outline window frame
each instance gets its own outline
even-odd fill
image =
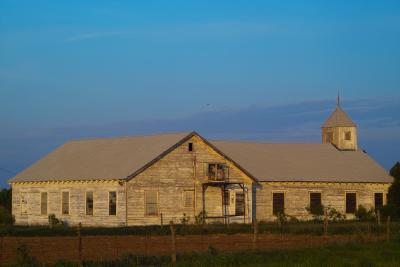
[[[380,206],[379,209],[381,209],[384,205],[384,192],[374,192],[373,197],[374,203],[374,207],[375,211],[377,210],[376,203],[376,196],[377,194],[381,194],[382,198],[381,208]]]
[[[87,190],[89,191],[85,191],[85,216],[94,216],[94,205],[95,207],[94,203],[95,195],[94,190]],[[92,193],[92,214],[88,214],[88,205],[87,207],[88,201],[87,203],[88,197],[88,193]]]
[[[183,190],[183,194],[182,198],[183,198],[182,204],[183,208],[187,209],[192,208],[196,207],[195,206],[195,190],[193,189],[186,189],[188,190]],[[190,192],[192,195],[192,204],[189,206],[186,205],[186,194]]]
[[[246,210],[246,197],[245,192],[241,191],[236,191],[234,192],[235,198],[235,208],[234,206],[235,210],[235,216],[245,216]],[[244,214],[238,214],[237,211],[237,196],[238,194],[243,195],[243,208],[240,212]]]
[[[347,141],[351,141],[352,139],[352,132],[350,131],[345,131],[344,134],[344,140]]]
[[[322,202],[322,192],[320,191],[309,191],[309,206],[310,210],[312,209],[311,204],[311,194],[319,194],[320,196],[320,203],[318,204],[323,205]]]
[[[345,194],[345,198],[344,202],[345,202],[344,204],[345,214],[352,214],[354,215],[357,210],[358,199],[357,192],[353,191],[346,191]],[[347,194],[354,194],[355,198],[354,205],[354,212],[348,212],[347,207]]]
[[[112,190],[114,191],[108,191],[108,216],[117,216],[118,208],[118,191],[116,190]],[[114,192],[115,194],[115,214],[110,214],[110,193],[111,193]]]
[[[188,151],[190,152],[194,152],[194,146],[193,142],[189,142],[188,145]]]
[[[158,217],[160,213],[159,210],[159,191],[157,190],[144,190],[144,216],[147,217]],[[154,193],[156,193],[156,214],[148,214],[147,209],[147,194],[151,192]]]
[[[71,215],[70,202],[71,204],[71,194],[69,190],[62,190],[61,193],[61,215],[63,216],[67,216]],[[68,193],[68,213],[64,213],[63,208],[63,195],[64,193]]]
[[[47,191],[41,191],[40,194],[40,215],[43,216],[47,216],[49,213],[49,192]],[[46,211],[45,215],[42,211],[42,207],[43,209],[42,204],[43,204],[42,199],[42,194],[45,193],[46,193]]]
[[[272,196],[272,215],[276,216],[279,214],[274,212],[274,194],[283,194],[283,208],[282,212],[285,213],[286,199],[286,192],[284,191],[273,191],[271,192]]]
[[[224,163],[212,162],[206,164],[206,175],[209,181],[225,181],[229,180],[229,168],[228,164]],[[224,166],[224,170],[225,170],[223,179],[220,179],[218,175],[218,167],[220,166]],[[216,170],[215,174],[215,178],[211,178],[210,171],[210,167],[211,165],[215,165]]]

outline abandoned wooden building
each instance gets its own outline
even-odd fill
[[[322,144],[282,144],[236,141],[213,141],[207,140],[195,132],[157,135],[70,141],[60,147],[18,174],[9,181],[12,187],[12,212],[18,225],[48,224],[48,215],[52,214],[71,225],[100,226],[149,225],[167,223],[171,220],[179,224],[184,217],[194,224],[196,218],[203,218],[208,222],[240,222],[251,223],[254,219],[267,221],[276,219],[276,214],[283,213],[305,220],[312,218],[306,208],[315,205],[331,206],[351,219],[359,205],[369,208],[377,208],[385,204],[387,192],[392,180],[385,170],[357,146],[357,127],[338,104],[336,109],[322,126]]]

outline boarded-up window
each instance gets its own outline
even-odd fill
[[[321,201],[321,193],[315,192],[311,192],[310,195],[310,209],[312,212],[315,211],[320,208],[322,204]]]
[[[64,215],[68,215],[69,213],[69,192],[67,191],[63,192],[62,193],[62,214]]]
[[[109,191],[109,215],[116,215],[117,203],[117,195],[115,191],[111,191],[110,193]]]
[[[48,193],[46,192],[41,192],[41,215],[47,215],[47,208],[48,198],[47,200],[48,196]]]
[[[284,212],[284,193],[273,193],[273,213],[274,215],[283,214]]]
[[[21,192],[20,195],[20,200],[21,214],[27,214],[27,194],[25,192]]]
[[[86,215],[93,215],[94,198],[93,193],[92,191],[88,191],[87,193],[86,191]]]
[[[208,175],[210,180],[214,180],[221,181],[226,180],[228,177],[228,168],[226,165],[222,164],[209,164],[208,167]]]
[[[186,190],[188,191],[184,191],[184,196],[183,194],[184,202],[184,207],[186,208],[190,208],[194,207],[194,191],[192,190]]]
[[[352,214],[350,213],[355,213],[356,209],[356,193],[346,193],[346,213]]]
[[[243,216],[244,214],[245,204],[244,193],[242,192],[238,192],[236,193],[235,206],[235,215],[239,216]]]
[[[158,195],[157,191],[146,191],[145,194],[145,215],[152,216],[157,216],[158,214]]]
[[[383,204],[383,193],[376,193],[374,194],[375,210],[380,210],[378,209],[382,208]]]
[[[347,141],[351,140],[351,133],[352,132],[349,131],[345,132],[345,140],[349,140]]]

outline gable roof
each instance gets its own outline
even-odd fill
[[[340,151],[329,144],[277,144],[254,142],[232,141],[207,141],[195,132],[189,133],[179,133],[145,136],[114,138],[106,138],[72,141],[66,143],[15,176],[8,182],[41,181],[88,180],[131,179],[194,135],[198,136],[215,150],[256,181],[303,181],[326,182],[377,182],[388,183],[394,181],[384,169],[366,154],[360,151]]]
[[[15,176],[8,182],[33,181],[49,181],[72,180],[93,180],[100,179],[104,180],[115,179],[124,179],[143,168],[161,156],[167,151],[179,143],[191,137],[195,133],[174,133],[158,135],[113,138],[105,138],[71,141],[66,143]]]
[[[340,151],[329,144],[277,144],[253,142],[233,141],[212,141],[210,142],[254,176],[260,181],[290,181],[333,182],[376,182],[389,183],[394,181],[384,169],[365,153],[360,151]]]
[[[356,127],[356,125],[342,108],[338,105],[334,111],[328,118],[324,123],[322,126],[323,128],[330,127],[341,127],[339,126],[346,127]]]

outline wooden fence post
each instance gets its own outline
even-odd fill
[[[328,235],[328,219],[327,212],[325,209],[324,214],[324,220],[323,225],[324,223],[323,227],[324,225],[324,236],[327,237]]]
[[[386,228],[386,239],[388,243],[390,240],[390,216],[387,217]]]
[[[253,243],[252,241],[253,246],[253,250],[256,250],[257,248],[258,232],[258,223],[256,219],[253,222]]]
[[[79,221],[77,232],[78,240],[78,253],[79,261],[79,265],[82,266],[82,242],[81,231],[82,225]]]
[[[170,221],[171,239],[171,261],[174,265],[176,262],[176,238],[175,227],[173,223],[173,221]]]

